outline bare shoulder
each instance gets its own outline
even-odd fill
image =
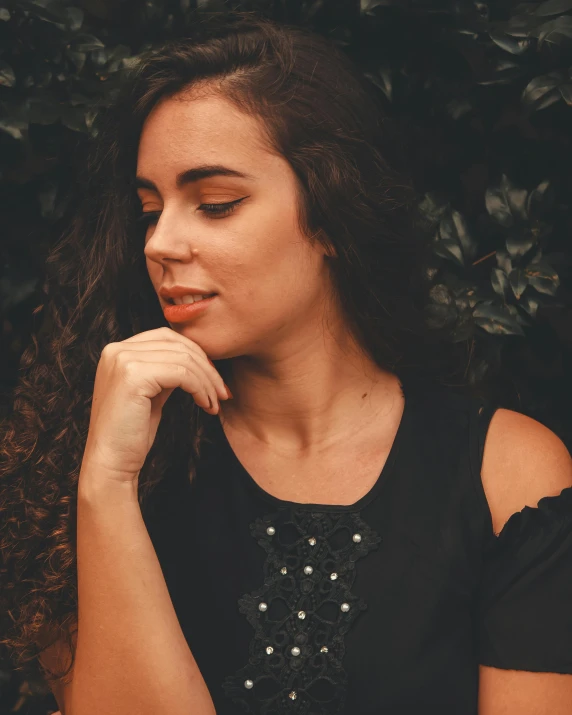
[[[572,486],[572,459],[566,446],[558,436],[543,424],[521,413],[500,407],[492,417],[486,437],[481,474],[484,489],[492,516],[494,532],[498,534],[511,515],[522,510],[525,506],[536,507],[541,497],[558,495],[565,488]]]

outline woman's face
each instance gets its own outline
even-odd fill
[[[173,323],[172,328],[196,342],[214,359],[248,355],[279,357],[292,349],[302,348],[319,338],[330,281],[323,248],[318,242],[313,247],[297,228],[295,175],[286,160],[269,152],[263,145],[263,135],[257,120],[239,112],[234,105],[217,95],[192,99],[177,97],[166,99],[154,108],[145,123],[140,140],[137,165],[138,191],[143,213],[154,213],[146,232],[144,250],[148,272],[155,290],[175,284],[199,288],[217,295],[206,308],[184,323]],[[246,176],[215,175],[177,184],[177,177],[189,170],[204,166],[220,165]],[[167,301],[160,297],[162,308]]]

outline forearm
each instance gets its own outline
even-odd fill
[[[132,713],[139,715],[216,715],[212,699],[180,627],[157,556],[143,520],[134,485],[109,482],[103,485],[102,474],[91,475],[82,468],[78,491],[77,538],[78,588],[78,638],[71,693],[71,715],[92,715],[97,712],[113,715]]]

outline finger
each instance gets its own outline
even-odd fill
[[[123,341],[114,344],[117,345],[128,345],[138,349],[134,346],[143,346],[147,343],[153,343],[172,350],[179,349],[187,349],[202,359],[202,364],[206,373],[214,385],[219,399],[228,399],[228,394],[222,376],[211,363],[205,351],[198,345],[189,339],[179,335],[173,331],[167,328],[162,328],[150,331],[145,331]],[[162,336],[155,339],[148,339],[152,333],[158,333]],[[139,349],[150,349],[150,346],[146,346]],[[161,333],[163,330],[168,332]]]
[[[218,405],[219,401],[216,388],[211,381],[210,376],[206,372],[203,364],[197,360],[195,355],[185,349],[179,350],[175,349],[141,350],[133,349],[133,345],[131,348],[119,351],[117,355],[124,365],[128,362],[134,362],[171,363],[176,363],[189,368],[192,372],[201,382],[204,387],[207,398],[207,404],[209,396],[213,407],[216,407],[218,413]],[[227,397],[225,390],[225,400]],[[143,343],[140,346],[147,344]]]
[[[200,376],[196,375],[193,369],[194,363],[184,364],[179,360],[175,361],[165,360],[163,355],[160,362],[150,360],[148,355],[140,353],[136,357],[126,351],[119,355],[120,366],[128,375],[130,381],[140,386],[151,385],[151,391],[146,396],[151,399],[160,394],[162,389],[172,389],[179,387],[191,395],[197,404],[212,414],[216,414],[218,410],[218,403],[209,402],[209,389]]]
[[[206,360],[200,352],[192,349],[185,344],[174,341],[143,341],[136,343],[132,343],[125,345],[125,349],[139,354],[143,352],[154,352],[164,350],[168,350],[179,353],[192,354],[197,364],[204,374],[206,380],[212,383],[218,399],[228,400],[229,396],[225,384],[220,374],[210,362],[208,356]],[[120,351],[125,341],[112,344],[116,346],[115,350]]]

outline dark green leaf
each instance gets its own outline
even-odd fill
[[[0,59],[0,85],[2,86],[11,87],[15,85],[16,79],[14,71],[10,65],[4,61]]]
[[[539,25],[543,22],[539,18],[532,15],[524,14],[520,15],[516,14],[510,18],[504,30],[507,34],[518,37],[528,37],[535,34]]]
[[[73,32],[78,31],[82,26],[84,19],[84,13],[82,9],[77,7],[66,7],[65,11],[67,19],[67,25],[69,29]]]
[[[112,73],[118,70],[121,66],[121,61],[126,58],[131,54],[131,48],[126,45],[119,44],[114,48],[110,51],[109,55],[107,69],[106,67],[108,73]]]
[[[381,90],[390,102],[392,99],[393,83],[391,69],[385,65],[378,68],[376,75],[365,71],[364,76],[366,77]]]
[[[526,105],[532,105],[538,102],[560,85],[567,81],[567,78],[562,71],[555,71],[544,75],[536,77],[527,84],[522,94],[522,102]]]
[[[508,278],[504,271],[500,268],[495,267],[491,271],[491,284],[496,293],[504,300],[507,298],[510,292],[510,287],[508,282]]]
[[[529,49],[531,45],[531,40],[526,38],[515,39],[515,37],[505,34],[490,32],[489,35],[493,42],[502,49],[514,55],[521,55]]]
[[[49,218],[53,213],[55,200],[57,192],[57,186],[53,183],[48,183],[38,194],[38,198],[41,210],[41,215],[46,218]]]
[[[142,58],[141,55],[134,55],[129,57],[125,57],[121,62],[121,67],[128,69],[132,69],[136,67],[140,62]]]
[[[521,298],[519,304],[532,318],[536,317],[537,310],[539,306],[539,300],[537,296],[535,297],[533,293],[529,291],[525,291],[525,292]]]
[[[470,259],[474,257],[476,250],[476,244],[474,240],[470,235],[466,221],[461,213],[456,210],[452,210],[445,213],[441,220],[438,231],[433,244],[433,249],[436,254],[446,258],[450,258],[464,267],[466,258]]]
[[[528,265],[525,269],[526,276],[529,284],[539,292],[551,295],[555,295],[560,284],[560,280],[558,275],[552,267],[546,263],[541,261],[536,263]]]
[[[87,132],[87,127],[85,119],[85,113],[83,109],[79,107],[75,107],[64,105],[62,108],[61,120],[63,124],[74,131],[83,132]]]
[[[558,89],[562,97],[568,106],[572,106],[572,84],[564,84],[560,85]]]
[[[32,16],[45,21],[65,27],[67,20],[66,8],[61,5],[57,0],[17,0],[20,7],[29,11]]]
[[[499,185],[488,187],[485,194],[485,202],[487,210],[491,217],[504,227],[509,227],[513,226],[516,220],[526,220],[526,203],[527,191],[524,189],[519,189],[515,187],[505,174],[503,173]]]
[[[457,120],[475,110],[474,105],[470,101],[465,98],[460,99],[454,99],[447,103],[446,109],[448,114],[455,120]]]
[[[433,242],[433,250],[435,254],[447,259],[451,259],[458,263],[461,267],[465,265],[462,252],[457,242],[450,240],[442,239],[438,233]]]
[[[104,67],[108,59],[108,52],[106,48],[102,48],[104,49],[95,50],[91,52],[91,60],[94,66],[99,67]]]
[[[437,284],[431,287],[430,294],[430,298],[436,303],[445,305],[449,305],[453,303],[453,299],[447,286],[443,284]]]
[[[538,47],[540,50],[545,42],[551,45],[558,45],[572,38],[572,17],[568,16],[562,16],[542,24],[538,29]]]
[[[527,253],[537,241],[537,233],[528,227],[522,227],[518,230],[511,231],[506,240],[506,246],[511,258],[517,258]]]
[[[79,52],[69,49],[66,50],[66,55],[71,59],[75,66],[78,73],[82,71],[86,61],[87,55],[85,52]]]
[[[445,198],[434,192],[427,192],[419,204],[420,210],[429,221],[438,221],[448,209],[449,205]]]
[[[425,321],[427,326],[432,329],[439,329],[454,322],[456,318],[456,312],[453,304],[447,305],[433,303],[427,305],[425,308]]]
[[[547,94],[534,106],[534,110],[538,111],[544,109],[561,100],[562,96],[558,88],[553,90]]]
[[[476,324],[491,334],[502,335],[517,335],[524,336],[524,332],[518,322],[508,309],[506,305],[501,306],[485,301],[477,305],[472,313]]]
[[[498,266],[508,275],[511,271],[513,267],[512,264],[512,260],[510,256],[506,250],[502,249],[496,251],[496,258]]]
[[[525,68],[520,64],[507,57],[503,57],[498,60],[494,70],[493,75],[490,79],[478,81],[478,84],[485,86],[491,85],[506,84],[511,82],[525,74]]]
[[[463,342],[466,341],[472,337],[474,333],[474,326],[471,315],[466,316],[460,316],[456,324],[450,334],[451,338],[450,338],[453,343]]]
[[[572,0],[547,0],[539,5],[534,14],[538,16],[546,16],[557,15],[572,10]]]
[[[527,286],[527,277],[523,268],[516,268],[511,271],[508,277],[510,285],[514,294],[517,299],[519,299]]]
[[[15,139],[23,139],[22,129],[24,128],[19,120],[15,120],[11,118],[0,118],[0,131],[3,131],[11,136]]]
[[[98,50],[105,47],[104,43],[96,37],[92,35],[84,33],[80,33],[73,38],[72,45],[74,50],[78,52],[87,52],[93,50]]]
[[[530,192],[527,203],[527,212],[529,216],[542,215],[543,212],[550,211],[554,203],[554,193],[548,180],[544,180],[532,191]]]

